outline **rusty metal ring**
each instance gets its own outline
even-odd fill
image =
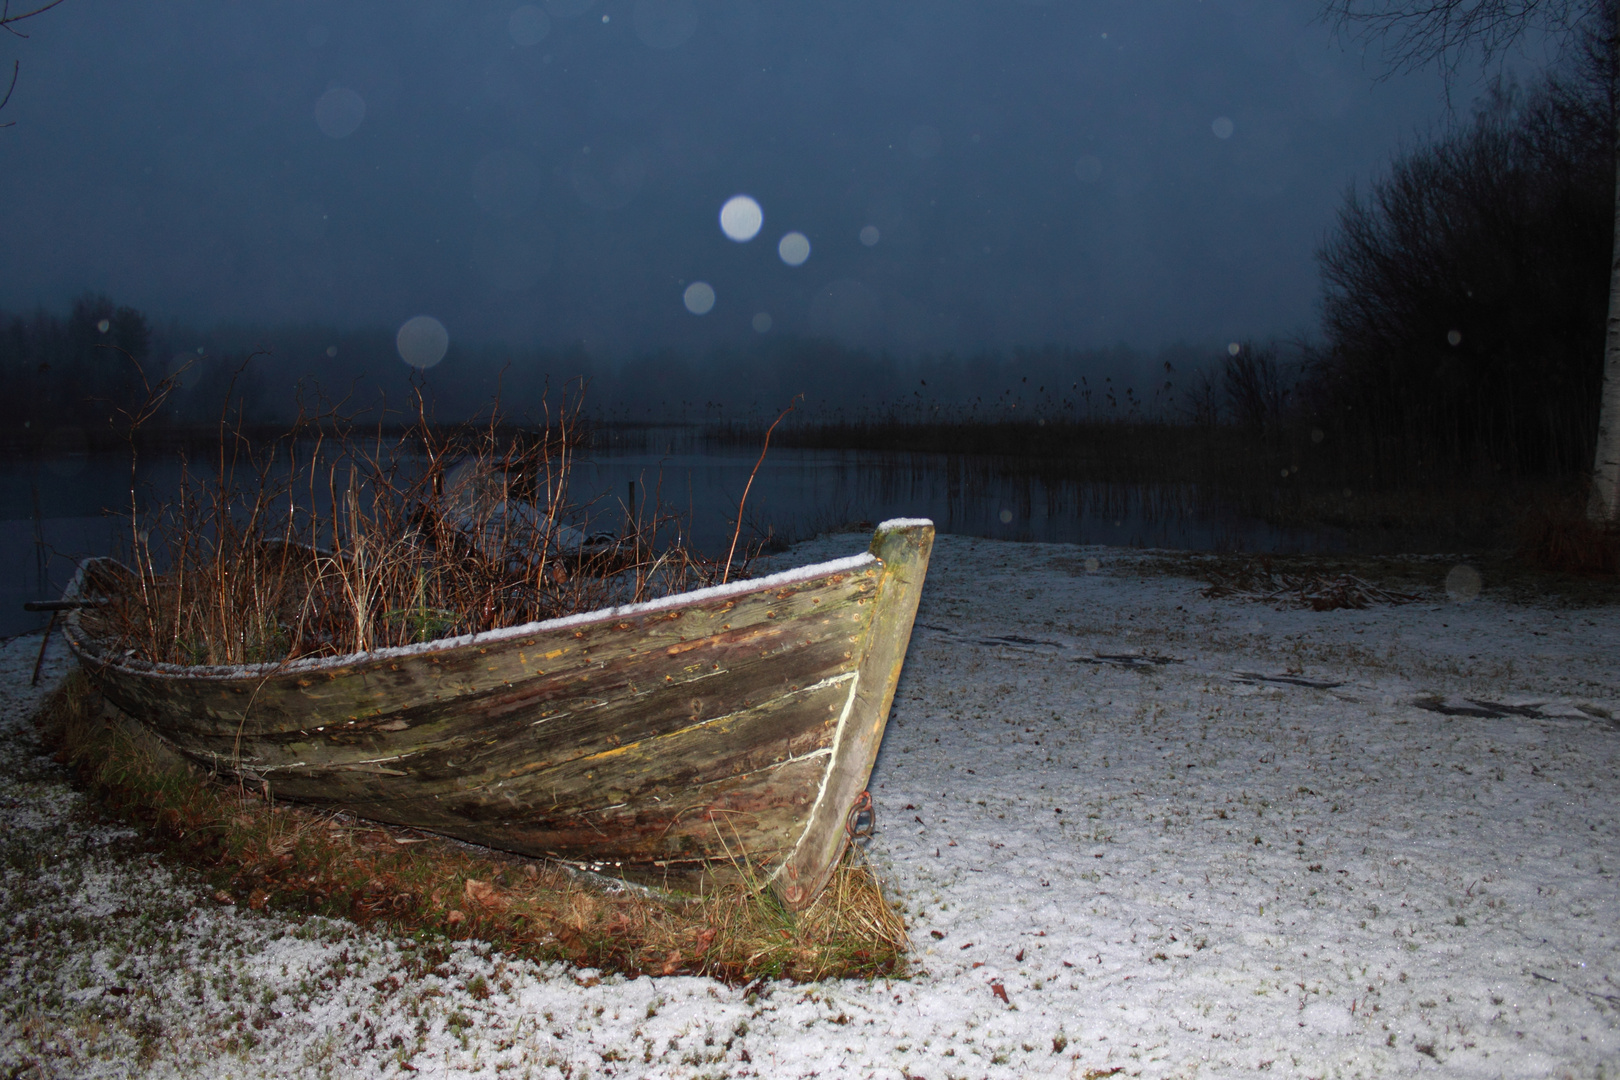
[[[873,836],[875,829],[875,808],[869,790],[863,790],[855,799],[846,816],[845,826],[848,839],[852,842],[860,838]],[[859,817],[864,813],[867,817],[865,824],[859,824]]]

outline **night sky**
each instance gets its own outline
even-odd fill
[[[393,329],[419,313],[440,319],[454,341],[568,345],[613,358],[667,346],[695,354],[772,335],[821,335],[903,353],[1035,345],[1207,343],[1311,330],[1319,288],[1313,257],[1350,182],[1363,184],[1394,152],[1447,122],[1438,76],[1432,72],[1380,82],[1383,59],[1333,37],[1310,0],[1133,0],[1126,2],[592,0],[356,0],[344,4],[70,0],[0,47],[23,67],[0,137],[0,306],[58,308],[87,288],[189,325],[305,323]],[[746,244],[726,238],[719,210],[741,192],[763,207],[763,229]],[[791,230],[809,238],[810,257],[796,268],[779,256],[778,241]],[[713,287],[713,309],[695,316],[682,301],[695,281]]]

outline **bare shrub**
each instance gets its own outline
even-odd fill
[[[1275,431],[1280,424],[1290,393],[1285,383],[1274,346],[1257,347],[1248,343],[1241,343],[1222,358],[1221,383],[1238,425],[1253,433]]]
[[[1517,531],[1517,555],[1526,563],[1536,568],[1590,576],[1609,576],[1620,573],[1620,530],[1613,525],[1593,522],[1586,515],[1576,499],[1544,499],[1526,511],[1520,520]]]
[[[574,501],[569,485],[580,426],[578,393],[574,393],[535,430],[509,430],[496,409],[484,424],[444,431],[430,422],[419,398],[416,423],[398,438],[367,437],[338,424],[303,422],[269,445],[256,446],[222,419],[212,475],[199,476],[188,460],[174,501],[131,519],[131,569],[106,607],[87,613],[87,628],[144,661],[175,664],[236,665],[355,653],[515,625],[669,594],[710,583],[714,570],[677,545],[659,544],[659,531],[671,520],[654,509],[620,507],[614,532],[590,532],[590,507]]]

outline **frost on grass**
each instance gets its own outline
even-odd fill
[[[0,657],[5,684],[0,799],[4,823],[6,954],[0,969],[0,1075],[270,1075],[819,1076],[1391,1076],[1597,1076],[1620,1057],[1619,859],[1620,713],[1611,674],[1620,632],[1616,610],[1502,603],[1487,589],[1467,606],[1446,601],[1441,564],[1428,594],[1407,606],[1316,612],[1198,596],[1198,582],[1155,574],[1129,553],[940,538],[873,789],[880,821],[872,855],[906,907],[921,973],[908,982],[725,985],[694,977],[624,979],[579,969],[518,963],[473,945],[396,939],[334,921],[265,915],[222,904],[185,873],[152,863],[136,838],[100,823],[33,744],[26,722],[31,641],[13,642]],[[796,563],[835,553],[831,540],[788,555]],[[1436,711],[1434,703],[1491,702],[1491,709]]]

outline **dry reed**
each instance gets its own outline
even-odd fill
[[[401,437],[363,436],[351,428],[303,422],[267,445],[256,445],[222,419],[212,475],[201,477],[185,459],[175,499],[130,519],[130,573],[106,606],[86,614],[89,630],[138,660],[183,665],[236,665],[355,653],[504,627],[666,595],[710,583],[715,571],[678,544],[660,544],[659,531],[673,520],[653,506],[607,508],[616,531],[591,533],[592,502],[575,501],[569,486],[580,433],[579,396],[573,395],[538,430],[510,432],[495,409],[485,424],[445,431],[430,422],[419,397],[416,421]]]
[[[1576,496],[1545,498],[1533,504],[1520,519],[1517,531],[1517,555],[1526,565],[1543,570],[1593,577],[1612,577],[1620,573],[1620,527],[1591,521],[1584,513],[1584,500]]]

